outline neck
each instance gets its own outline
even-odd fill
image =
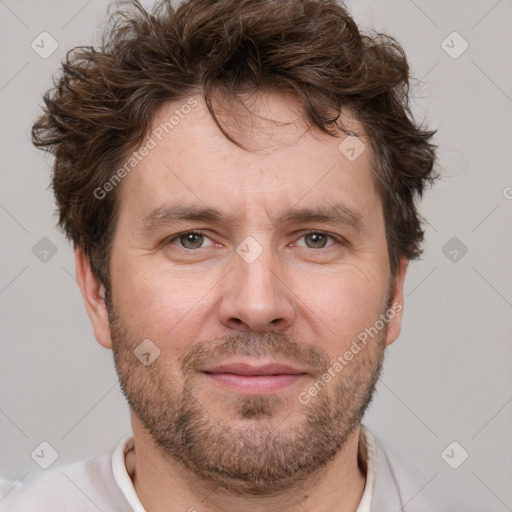
[[[364,449],[364,443],[360,443],[361,427],[355,428],[340,451],[327,465],[308,477],[302,482],[282,492],[263,496],[246,496],[229,494],[219,486],[214,486],[205,482],[170,456],[165,456],[132,413],[132,426],[134,434],[134,450],[126,456],[126,465],[136,492],[144,508],[153,512],[173,512],[177,511],[204,512],[229,512],[243,510],[250,512],[264,512],[284,509],[288,512],[302,512],[306,510],[314,510],[318,512],[355,512],[362,496],[366,478],[366,453]]]

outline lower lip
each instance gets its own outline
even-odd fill
[[[304,378],[306,374],[291,374],[269,375],[250,376],[225,373],[212,374],[208,373],[204,373],[209,379],[219,385],[237,392],[252,395],[268,394],[278,392],[295,384]]]

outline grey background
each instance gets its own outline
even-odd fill
[[[512,201],[512,145],[511,0],[489,1],[352,0],[346,3],[358,22],[395,36],[406,49],[414,75],[425,83],[415,90],[414,111],[439,131],[436,138],[444,178],[427,194],[420,209],[428,221],[424,259],[410,264],[406,282],[405,315],[401,337],[390,348],[376,396],[364,422],[377,435],[405,452],[424,471],[426,486],[448,485],[461,502],[461,511],[512,511],[512,342],[512,231],[511,227]],[[130,430],[128,410],[119,388],[110,351],[104,349],[95,341],[75,279],[73,253],[63,235],[55,230],[54,201],[48,186],[50,160],[30,146],[29,129],[39,109],[42,94],[51,84],[51,78],[68,48],[89,43],[105,16],[107,1],[55,0],[45,2],[0,0],[0,51],[1,173],[0,208],[2,251],[0,282],[1,331],[0,382],[0,474],[12,480],[29,479],[44,471],[30,457],[41,441],[48,441],[60,454],[53,467],[110,450]],[[44,60],[30,46],[42,31],[48,31],[60,46],[51,56]],[[451,469],[440,453],[455,440],[470,456],[458,469]],[[470,44],[467,50],[455,60],[446,53],[441,43],[455,30]],[[55,245],[56,253],[48,252],[46,263],[39,259],[47,241],[39,242],[45,236]],[[444,44],[460,50],[461,40],[450,38]],[[0,488],[0,500],[13,487],[7,481]],[[460,461],[461,448],[449,452],[452,461]]]

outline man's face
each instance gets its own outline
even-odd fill
[[[154,130],[181,109],[179,120],[167,134],[160,129],[150,135],[156,144],[124,180],[110,266],[111,286],[110,336],[97,336],[105,346],[112,346],[121,383],[136,418],[145,428],[165,456],[175,457],[200,476],[241,492],[262,493],[288,486],[332,460],[357,425],[371,397],[386,345],[398,336],[400,315],[396,314],[349,359],[343,357],[360,334],[374,325],[400,295],[404,269],[399,278],[398,295],[393,295],[381,202],[373,183],[369,142],[362,137],[367,149],[353,162],[337,148],[344,139],[305,130],[297,105],[289,98],[275,94],[262,96],[253,106],[260,116],[293,123],[280,126],[257,117],[236,127],[224,124],[236,138],[257,151],[247,152],[234,145],[220,132],[199,96],[194,107],[183,109],[186,100],[163,106],[154,118]],[[160,354],[147,366],[136,355],[144,339],[149,357]],[[218,218],[204,214],[188,219],[182,215],[191,210],[217,210]],[[331,379],[321,379],[330,370]]]

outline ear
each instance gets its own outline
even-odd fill
[[[404,289],[403,291],[405,276],[409,261],[406,257],[402,256],[400,259],[399,268],[396,276],[394,280],[394,286],[390,305],[387,312],[388,324],[386,339],[386,345],[388,346],[397,339],[400,334],[404,303]]]
[[[88,315],[91,321],[96,339],[103,347],[111,349],[112,343],[109,324],[108,313],[105,301],[105,290],[103,285],[97,276],[93,272],[88,258],[82,249],[77,249],[75,253],[76,269],[76,276]]]

